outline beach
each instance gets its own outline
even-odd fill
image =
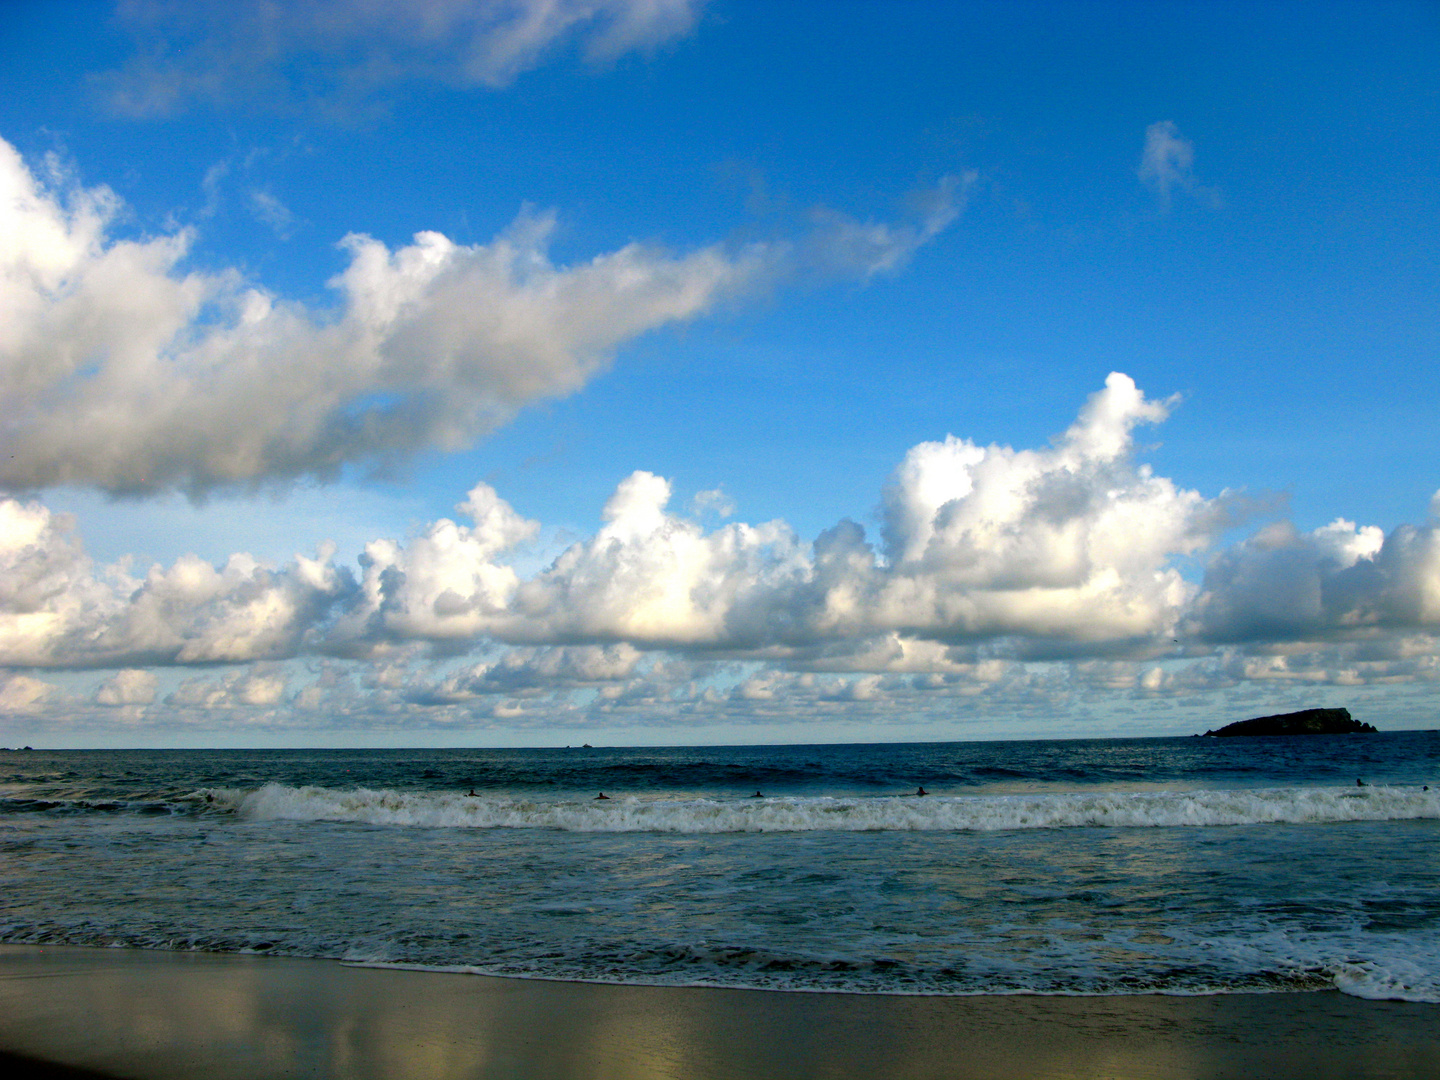
[[[1364,1000],[1333,992],[1180,996],[903,996],[608,985],[359,967],[323,960],[47,946],[0,946],[0,1049],[12,1055],[137,1080],[260,1080],[272,1077],[472,1078],[530,1080],[804,1080],[808,1078],[979,1078],[1432,1077],[1440,1074],[1440,1005]]]

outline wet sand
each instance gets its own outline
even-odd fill
[[[55,947],[0,946],[0,1067],[9,1075],[81,1079],[84,1074],[48,1069],[44,1063],[136,1080],[263,1080],[274,1077],[554,1080],[750,1080],[978,1078],[1327,1078],[1440,1076],[1440,1005],[1365,1001],[1333,992],[1203,997],[910,997],[596,985],[348,967],[332,961]]]

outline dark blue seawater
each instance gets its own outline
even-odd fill
[[[0,941],[274,953],[551,978],[893,993],[1210,993],[1338,988],[1360,995],[1440,1002],[1440,731],[1349,736],[645,749],[0,752]]]

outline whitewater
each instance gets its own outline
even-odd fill
[[[801,747],[551,748],[530,750],[0,751],[0,941],[328,957],[359,963],[571,980],[904,994],[1301,992],[1335,988],[1362,996],[1440,1002],[1440,732],[1275,739],[1140,739]]]
[[[692,833],[848,831],[928,831],[1087,827],[1190,827],[1440,818],[1440,785],[1435,790],[1396,787],[1263,789],[1251,791],[1123,792],[953,797],[929,796],[853,798],[819,797],[766,798],[759,793],[748,800],[649,798],[641,796],[554,801],[385,790],[301,788],[272,783],[254,791],[209,788],[198,795],[249,820],[325,821],[436,828],[545,828],[582,832],[659,832]]]

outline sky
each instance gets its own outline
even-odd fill
[[[8,1],[0,9],[0,744],[66,747],[704,744],[1184,735],[1274,711],[1337,705],[1384,730],[1436,727],[1440,665],[1440,4],[1400,3],[761,2],[757,0]]]

